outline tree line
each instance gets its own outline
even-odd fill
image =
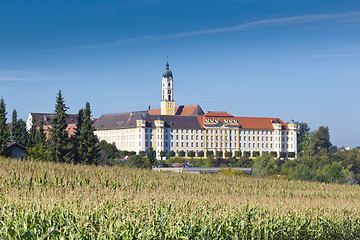
[[[48,140],[44,128],[44,123],[41,119],[37,128],[36,119],[33,117],[31,128],[27,132],[26,123],[22,120],[17,120],[17,114],[16,110],[13,111],[11,123],[7,124],[5,101],[2,97],[0,101],[0,156],[8,156],[7,147],[8,143],[14,141],[27,148],[28,158],[36,160],[47,160],[57,162],[93,164],[98,164],[100,161],[100,147],[98,139],[94,132],[91,120],[91,113],[90,104],[86,102],[85,107],[79,110],[75,134],[70,136],[67,127],[66,119],[69,115],[65,112],[68,110],[60,89],[56,97],[55,112],[50,122],[51,126],[48,136]]]

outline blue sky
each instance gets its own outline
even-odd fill
[[[30,112],[53,112],[57,91],[61,88],[70,113],[77,113],[87,100],[91,104],[94,118],[106,113],[143,110],[149,105],[153,108],[159,108],[161,95],[161,76],[165,68],[167,55],[174,78],[174,96],[177,105],[199,103],[204,110],[224,110],[236,116],[253,116],[278,117],[287,122],[292,119],[308,123],[313,131],[322,125],[330,127],[331,140],[336,146],[360,146],[359,104],[360,100],[360,1],[303,0],[279,1],[243,0],[188,0],[160,1],[154,0],[94,1],[0,1],[0,96],[5,98],[9,120],[14,107],[21,118],[26,119]]]

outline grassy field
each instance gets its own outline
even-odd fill
[[[49,238],[80,239],[107,239],[111,238],[120,239],[243,239],[360,239],[360,189],[358,185],[354,186],[291,181],[220,175],[191,175],[168,173],[155,173],[150,170],[61,164],[46,162],[19,161],[8,159],[0,159],[0,239],[45,239]]]

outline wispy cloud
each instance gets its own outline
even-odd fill
[[[308,55],[300,56],[300,58],[311,58],[315,59],[326,58],[334,58],[351,57],[359,57],[360,55],[360,53],[359,52],[356,52],[352,53],[342,53],[324,54],[318,54]]]
[[[47,74],[38,72],[22,71],[0,71],[0,81],[20,81],[27,82],[25,81],[34,82],[39,82],[48,81],[46,82],[59,81],[77,80],[80,78],[73,76],[48,76]]]
[[[355,11],[351,12],[347,12],[330,14],[318,14],[310,15],[296,16],[281,18],[265,19],[253,21],[248,22],[228,27],[207,29],[197,30],[178,33],[166,34],[162,35],[144,36],[133,38],[123,39],[116,41],[107,43],[99,44],[76,46],[66,48],[46,50],[46,52],[51,52],[68,50],[85,49],[92,49],[108,47],[118,46],[135,42],[144,41],[155,41],[175,39],[204,35],[233,32],[243,31],[244,30],[269,26],[274,25],[282,25],[297,24],[312,23],[328,21],[334,21],[351,22],[360,21],[360,11]],[[44,51],[35,52],[35,53],[44,52]]]
[[[248,22],[237,25],[227,27],[210,29],[198,30],[178,33],[161,35],[151,36],[146,36],[135,38],[124,39],[117,41],[109,43],[103,44],[90,45],[73,47],[73,49],[80,48],[93,48],[106,47],[120,45],[135,41],[148,40],[152,41],[174,39],[195,36],[211,34],[233,32],[240,31],[248,29],[270,25],[281,24],[291,24],[308,23],[325,21],[330,20],[354,21],[358,21],[360,16],[360,10],[355,12],[350,12],[331,14],[321,14],[311,15],[297,16],[282,18],[267,19]]]

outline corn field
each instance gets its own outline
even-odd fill
[[[358,185],[354,186],[270,179],[260,179],[237,176],[225,176],[217,174],[199,175],[168,173],[156,173],[149,170],[124,168],[61,164],[46,162],[19,161],[11,159],[0,159],[0,239],[360,239],[360,189]]]

